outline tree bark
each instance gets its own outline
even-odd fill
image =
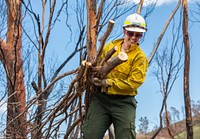
[[[124,62],[128,59],[128,55],[124,52],[120,52],[119,55],[113,57],[106,62],[105,63],[103,66],[98,66],[93,68],[93,71],[97,72],[99,75],[98,75],[101,79],[105,78],[107,74],[111,71],[118,65],[119,65]]]
[[[26,108],[26,92],[25,90],[23,70],[22,63],[23,65],[22,56],[22,51],[21,53],[22,45],[22,29],[21,25],[22,21],[21,14],[21,1],[19,0],[6,0],[7,6],[7,29],[6,42],[2,43],[1,48],[0,56],[1,58],[1,62],[3,63],[6,74],[7,80],[8,101],[7,108],[7,118],[6,137],[9,138],[26,138],[27,133],[26,114],[25,110]]]
[[[96,0],[87,0],[87,9],[88,13],[87,16],[88,22],[87,20],[88,25],[87,34],[87,45],[88,61],[92,63],[93,63],[95,59],[96,55],[96,49],[97,33],[97,29],[98,25],[95,23],[97,23],[96,12]]]
[[[171,131],[170,126],[170,120],[168,111],[167,104],[165,104],[165,116],[166,122],[166,126],[169,136],[173,139],[174,137],[174,136]]]
[[[100,43],[99,49],[97,53],[96,60],[94,65],[95,65],[100,62],[100,57],[102,53],[106,40],[112,31],[113,27],[115,22],[113,20],[109,20],[108,26],[106,31],[103,36],[99,39]]]
[[[185,104],[186,120],[187,138],[188,139],[193,139],[193,129],[192,118],[191,107],[190,98],[189,85],[189,81],[190,63],[190,46],[188,30],[188,5],[187,0],[182,0],[183,18],[183,28],[182,26],[183,32],[183,36],[185,52],[184,69],[184,98]]]

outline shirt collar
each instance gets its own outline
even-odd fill
[[[124,39],[123,38],[113,41],[114,46],[117,46],[121,48],[117,50],[120,51],[121,51],[122,44],[124,41]],[[132,44],[129,50],[125,51],[128,52],[135,50],[139,47],[139,44]]]

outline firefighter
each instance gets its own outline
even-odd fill
[[[113,122],[115,135],[116,139],[136,139],[135,126],[135,121],[137,102],[135,97],[138,93],[138,88],[142,85],[145,80],[148,66],[148,61],[146,56],[142,49],[140,48],[139,41],[142,37],[143,33],[147,31],[145,19],[140,15],[135,13],[130,15],[126,18],[124,22],[123,29],[124,37],[110,42],[105,45],[102,54],[101,58],[103,59],[109,50],[116,46],[119,48],[113,55],[114,56],[118,55],[121,51],[125,52],[128,56],[127,62],[124,62],[116,67],[107,75],[105,79],[94,78],[91,82],[99,88],[97,93],[93,93],[91,98],[88,112],[85,120],[82,127],[83,139],[102,139],[106,131]]]

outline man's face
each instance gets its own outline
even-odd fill
[[[124,30],[124,38],[125,42],[129,44],[129,45],[133,44],[137,44],[142,36],[143,34],[140,32],[136,32]]]

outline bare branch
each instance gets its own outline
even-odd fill
[[[140,2],[136,13],[139,14],[141,13],[139,12],[141,12],[144,0],[140,0]]]
[[[108,26],[106,31],[103,36],[99,39],[100,43],[100,45],[99,49],[97,53],[96,59],[94,65],[95,65],[100,62],[100,57],[102,53],[103,48],[105,44],[106,40],[112,31],[114,25],[114,21],[113,20],[109,20]]]
[[[174,16],[181,4],[181,0],[179,0],[177,5],[176,6],[174,10],[171,14],[166,23],[158,39],[150,56],[148,62],[149,60],[149,65],[150,65],[155,54],[157,50],[164,35],[168,27],[170,22]]]

